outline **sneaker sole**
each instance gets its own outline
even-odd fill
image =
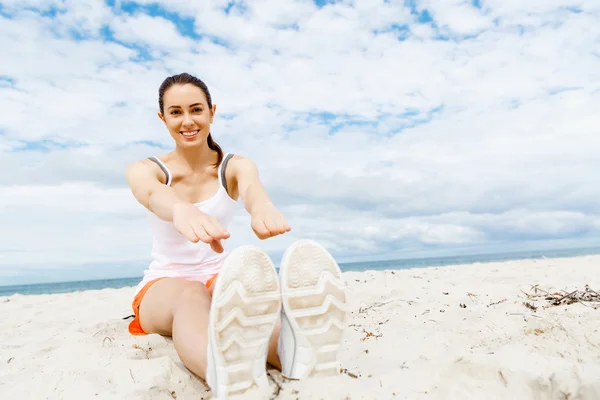
[[[289,323],[294,341],[287,341],[295,344],[295,348],[285,348],[286,357],[292,357],[291,368],[282,375],[289,379],[303,379],[309,376],[322,375],[326,376],[339,375],[340,369],[338,355],[348,318],[347,305],[347,295],[340,268],[329,252],[318,243],[308,240],[300,240],[292,245],[283,256],[280,271],[280,282],[282,293],[282,303],[283,311]]]
[[[213,388],[219,399],[228,399],[242,395],[251,388],[268,389],[268,381],[266,375],[266,359],[269,341],[281,311],[280,288],[276,271],[270,258],[260,249],[250,246],[242,246],[231,252],[225,262],[215,283],[209,317],[209,332],[215,369],[216,388]]]

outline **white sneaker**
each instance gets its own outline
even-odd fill
[[[302,379],[314,375],[336,375],[340,374],[339,352],[348,317],[347,308],[347,297],[340,269],[330,253],[320,245],[310,240],[300,240],[288,248],[283,257],[279,273],[282,299],[281,332],[278,345],[278,352],[282,367],[282,375],[289,379]]]
[[[207,374],[206,381],[216,399],[228,399],[242,395],[252,388],[256,388],[267,393],[270,389],[266,373],[266,363],[269,341],[281,311],[280,290],[277,273],[268,255],[258,248],[251,246],[241,246],[229,254],[215,282],[209,317],[207,363]]]

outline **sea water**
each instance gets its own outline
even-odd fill
[[[357,271],[420,268],[428,267],[505,261],[527,259],[536,259],[558,257],[572,257],[596,254],[600,254],[600,248],[588,248],[584,249],[568,249],[487,254],[418,258],[378,261],[368,261],[349,263],[340,263],[341,271]],[[25,295],[62,293],[109,288],[118,288],[135,286],[140,282],[141,277],[93,280],[5,286],[0,286],[0,296],[9,296],[17,293]]]

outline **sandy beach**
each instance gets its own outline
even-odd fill
[[[356,272],[345,273],[352,313],[342,348],[342,372],[339,377],[298,382],[284,381],[276,370],[269,371],[275,399],[600,399],[600,303],[587,301],[568,303],[577,293],[554,304],[553,300],[577,290],[600,289],[600,255],[574,258],[530,260],[421,269]],[[207,399],[212,396],[202,382],[183,367],[170,340],[156,335],[133,337],[126,331],[134,287],[64,294],[0,297],[0,398],[6,399]]]

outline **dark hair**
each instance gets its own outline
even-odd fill
[[[201,89],[205,94],[208,104],[209,109],[212,109],[212,100],[207,85],[201,80],[187,73],[182,73],[180,74],[167,77],[162,83],[159,88],[159,104],[160,112],[164,114],[164,104],[163,100],[164,94],[169,88],[175,85],[180,85],[191,84]],[[221,162],[223,158],[223,152],[221,148],[212,138],[211,134],[209,133],[207,140],[208,147],[212,150],[218,152],[218,159],[215,166],[218,166]]]

